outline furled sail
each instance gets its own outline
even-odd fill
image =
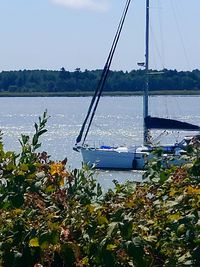
[[[162,118],[147,116],[145,119],[145,124],[148,130],[149,129],[160,129],[177,130],[194,131],[198,131],[200,130],[200,126],[194,125],[189,123],[176,120],[170,119]]]

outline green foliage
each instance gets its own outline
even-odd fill
[[[49,117],[47,115],[47,111],[45,111],[42,117],[43,118],[39,117],[39,124],[35,123],[35,133],[33,136],[31,141],[30,142],[30,137],[27,135],[22,134],[21,136],[21,140],[19,140],[21,145],[22,151],[21,149],[20,162],[22,163],[26,163],[37,160],[37,156],[34,152],[40,147],[41,147],[41,143],[39,143],[39,139],[41,135],[42,135],[48,130],[46,129],[45,128],[46,124]]]
[[[45,92],[53,93],[58,92],[71,92],[78,91],[82,92],[89,91],[93,91],[96,87],[100,78],[102,70],[81,71],[80,68],[76,68],[74,72],[67,71],[62,67],[60,71],[42,70],[31,70],[9,71],[2,71],[0,74],[0,92],[8,92],[15,94],[18,92],[24,93]],[[149,89],[155,91],[161,92],[163,90],[171,91],[176,90],[191,90],[195,91],[200,89],[199,85],[200,83],[200,70],[187,71],[183,72],[183,71],[170,70],[164,69],[161,74],[155,70],[156,75],[151,75],[149,83]],[[110,71],[109,74],[108,79],[105,85],[105,91],[128,91],[126,92],[143,91],[144,83],[145,70],[133,70],[129,72],[117,71]]]
[[[190,151],[191,163],[184,166],[163,170],[158,165],[147,172],[148,177],[143,183],[139,184],[128,182],[122,185],[115,181],[115,188],[103,194],[101,188],[94,179],[94,173],[85,166],[80,170],[67,171],[65,158],[62,162],[52,162],[46,152],[35,153],[40,144],[39,137],[45,132],[45,128],[48,117],[46,111],[35,126],[35,133],[32,138],[22,135],[21,143],[22,151],[18,156],[13,152],[6,152],[0,145],[0,266],[6,267],[31,266],[72,266],[76,267],[95,266],[107,267],[114,266],[132,266],[136,267],[165,266],[181,267],[186,266],[200,266],[200,189],[199,185],[200,173],[199,168],[200,164],[199,143],[195,143]]]

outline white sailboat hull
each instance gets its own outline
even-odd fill
[[[83,162],[91,167],[93,167],[101,169],[113,169],[118,170],[116,169],[126,170],[135,169],[140,170],[144,169],[145,161],[145,153],[138,153],[135,151],[125,151],[118,149],[112,149],[90,148],[83,148],[85,147],[81,148],[81,152],[83,160]]]
[[[123,147],[104,149],[100,148],[82,147],[80,149],[83,159],[83,163],[89,165],[87,166],[102,169],[125,170],[145,170],[145,164],[157,156],[151,153],[152,149],[145,147],[141,146],[134,149],[132,148]],[[162,156],[161,162],[162,166],[167,168],[171,166],[179,166],[188,162],[182,156],[183,150],[177,147],[177,152],[172,154],[169,150],[170,146],[166,146],[162,148],[164,148],[165,152]]]

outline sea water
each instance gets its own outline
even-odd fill
[[[26,134],[33,135],[34,131],[34,124],[47,108],[47,110],[50,117],[47,124],[47,129],[49,131],[42,136],[42,146],[41,150],[46,150],[53,160],[61,160],[68,157],[68,166],[70,169],[77,168],[81,168],[82,159],[80,153],[73,151],[73,147],[90,103],[92,97],[2,97],[0,100],[0,128],[3,133],[3,138],[6,150],[11,150],[20,151],[20,145],[19,141],[21,134]],[[93,145],[138,145],[142,144],[143,136],[143,123],[142,96],[130,96],[128,97],[102,97],[88,137],[88,142]],[[149,113],[153,116],[157,116],[176,119],[200,125],[200,96],[155,96],[149,98]],[[97,179],[105,189],[113,186],[112,180],[117,179],[120,183],[128,180],[133,180],[140,181],[142,176],[140,172],[132,171],[121,172],[117,171],[97,171]],[[153,133],[155,142],[173,143],[189,133],[181,132],[165,132],[157,131]]]

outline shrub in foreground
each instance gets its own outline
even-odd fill
[[[200,213],[199,209],[200,199],[200,189],[199,184],[200,172],[199,145],[195,145],[191,154],[192,163],[181,167],[162,170],[158,165],[152,166],[146,174],[147,178],[142,184],[136,184],[129,182],[122,185],[114,181],[116,187],[103,194],[100,185],[95,182],[93,172],[84,167],[80,170],[66,170],[66,159],[61,162],[53,162],[45,152],[37,153],[36,149],[40,147],[39,138],[46,130],[47,114],[45,113],[39,120],[39,124],[35,124],[35,133],[32,139],[28,136],[22,135],[21,142],[21,152],[18,156],[13,152],[5,152],[1,140],[0,145],[0,252],[1,266],[9,267],[14,266],[46,266],[74,266],[78,267],[91,266],[133,266],[137,267],[154,266],[200,266]]]

